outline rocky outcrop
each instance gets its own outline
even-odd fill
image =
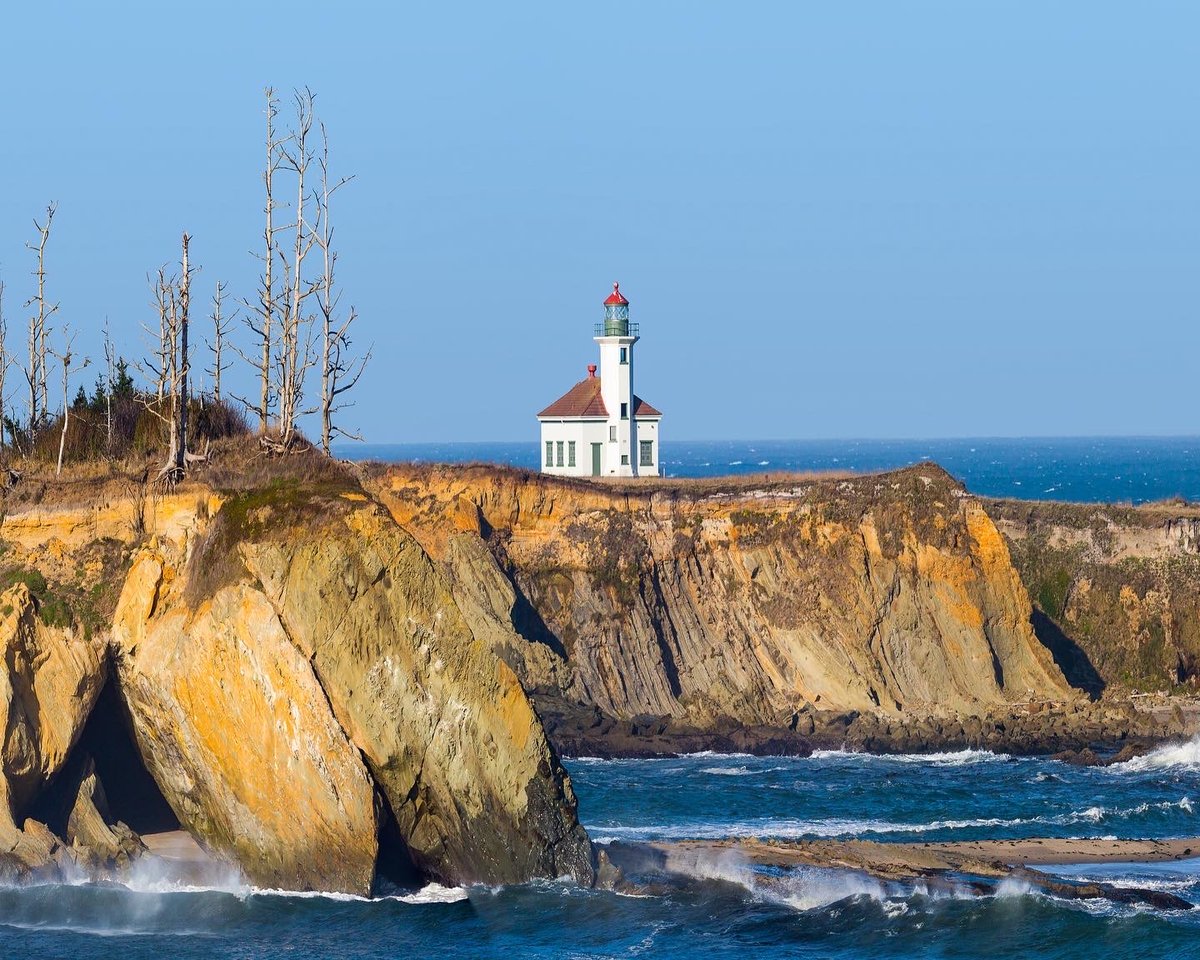
[[[145,847],[140,838],[124,824],[114,820],[109,810],[103,786],[95,773],[94,764],[88,757],[67,821],[65,834],[77,862],[82,862],[95,869],[120,869],[145,852]]]
[[[516,882],[534,877],[568,875],[587,883],[592,875],[590,844],[577,820],[572,789],[515,674],[490,646],[473,635],[447,585],[420,546],[379,507],[359,496],[325,500],[320,506],[291,504],[274,508],[260,535],[243,539],[238,546],[246,567],[263,587],[295,645],[311,662],[340,722],[361,752],[385,797],[414,862],[427,874],[453,881]],[[300,512],[308,516],[308,535],[301,538],[274,533],[291,529]]]
[[[74,629],[49,626],[39,617],[38,603],[24,583],[19,583],[0,596],[0,640],[4,645],[4,668],[0,673],[0,707],[4,712],[3,776],[0,783],[4,803],[0,815],[21,822],[31,802],[63,765],[82,730],[83,725],[104,684],[106,673],[102,641],[83,637]]]
[[[464,547],[465,535],[485,545],[514,590],[489,589],[490,603],[530,641],[525,648],[495,647],[537,694],[595,706],[603,715],[624,720],[648,715],[707,728],[724,717],[751,724],[784,724],[807,707],[893,714],[931,711],[980,715],[1008,703],[1070,699],[1075,695],[1030,627],[1030,601],[1010,561],[1007,545],[981,505],[940,469],[928,465],[886,475],[848,479],[608,485],[565,481],[495,468],[397,467],[380,476],[375,489],[399,521],[415,533],[456,582],[496,580],[496,572],[483,574],[479,547]]]
[[[990,501],[985,506],[1009,542],[1013,559],[1034,603],[1034,624],[1041,641],[1051,650],[1073,684],[1107,700],[1147,692],[1193,693],[1200,688],[1200,620],[1195,599],[1200,595],[1200,510],[1185,504],[1161,504],[1135,508],[1122,506]]]
[[[143,844],[110,807],[89,752],[101,751],[157,798],[118,791],[143,822],[175,820],[207,849],[258,885],[370,893],[382,874],[390,879],[507,882],[565,875],[591,882],[592,848],[576,817],[574,793],[519,679],[492,646],[525,644],[490,608],[489,588],[504,589],[505,579],[464,585],[464,617],[444,576],[413,539],[336,467],[302,481],[289,476],[246,492],[218,494],[198,486],[149,501],[108,499],[75,507],[37,508],[5,519],[6,562],[0,576],[36,585],[36,596],[22,584],[4,598],[6,742],[1,790],[11,816],[0,816],[0,869],[17,878],[82,867],[103,874],[142,856]],[[88,720],[111,663],[112,684],[95,724]]]
[[[186,601],[171,557],[151,548],[136,558],[118,604],[113,637],[118,680],[146,766],[184,827],[209,849],[239,866],[251,881],[264,886],[369,893],[374,879],[378,830],[372,784],[359,755],[334,718],[310,664],[291,641],[268,599],[250,584],[225,585],[194,607]]]

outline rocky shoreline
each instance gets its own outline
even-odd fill
[[[594,707],[537,697],[533,698],[551,742],[562,756],[613,759],[651,758],[709,751],[767,756],[806,756],[819,749],[884,754],[916,754],[978,749],[1018,756],[1052,756],[1065,762],[1087,765],[1121,762],[1168,742],[1186,740],[1200,733],[1200,702],[1193,698],[1165,698],[1139,705],[1132,701],[1034,704],[978,717],[897,717],[866,713],[810,710],[795,714],[786,725],[743,725],[733,720],[719,721],[704,730],[664,717],[641,716],[627,721],[608,717]]]
[[[748,874],[750,865],[786,872],[801,867],[850,871],[885,884],[894,884],[954,896],[964,892],[978,896],[994,896],[1003,881],[1016,881],[1057,897],[1076,900],[1104,900],[1168,910],[1191,911],[1195,905],[1171,892],[1104,882],[1067,880],[1041,868],[1055,865],[1118,862],[1161,862],[1193,858],[1200,849],[1200,837],[1171,840],[1065,840],[1033,838],[1022,841],[984,841],[926,844],[841,840],[766,841],[757,839],[608,844],[600,853],[600,881],[610,888],[630,894],[663,892],[673,884],[687,884],[697,878],[751,877],[754,885],[769,889],[779,878],[770,874]]]

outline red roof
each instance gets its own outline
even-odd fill
[[[634,414],[635,418],[640,418],[661,417],[663,414],[658,410],[635,395],[634,398]]]
[[[604,306],[617,305],[628,305],[628,300],[619,292],[619,282],[613,282],[613,291],[604,302]]]
[[[590,376],[575,385],[565,394],[538,414],[538,417],[586,417],[607,418],[608,414],[600,392],[601,378]]]
[[[538,414],[539,418],[561,417],[566,418],[607,418],[609,415],[601,395],[601,378],[590,376],[575,385],[565,394]],[[635,395],[633,407],[634,418],[662,417],[662,413]]]

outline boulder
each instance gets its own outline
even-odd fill
[[[103,787],[96,774],[93,760],[89,756],[81,770],[82,774],[67,821],[65,838],[70,844],[76,861],[96,869],[111,869],[124,867],[147,851],[139,836],[124,824],[113,819],[109,810]]]

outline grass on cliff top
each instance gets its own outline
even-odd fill
[[[302,533],[311,534],[354,508],[346,494],[366,496],[351,469],[315,451],[306,451],[289,456],[258,459],[253,457],[238,470],[235,458],[209,482],[228,496],[188,563],[185,596],[194,605],[224,586],[238,582],[247,575],[238,550],[240,543],[291,539]]]
[[[1138,528],[1153,528],[1171,520],[1200,520],[1200,505],[1181,498],[1176,498],[1137,505],[1126,503],[1081,503],[1058,501],[985,498],[986,509],[993,518],[1034,525],[1054,525],[1077,530],[1095,529],[1113,524]]]
[[[738,496],[761,492],[785,492],[800,484],[814,484],[825,486],[846,482],[856,486],[868,484],[872,487],[883,478],[899,479],[919,475],[958,487],[958,482],[936,463],[924,462],[897,470],[874,473],[857,473],[846,471],[772,472],[710,477],[655,477],[621,478],[561,477],[515,467],[486,463],[392,463],[370,462],[362,465],[365,474],[371,478],[408,477],[417,482],[444,481],[455,483],[497,480],[620,497],[648,498],[655,497],[685,501],[720,496]]]

